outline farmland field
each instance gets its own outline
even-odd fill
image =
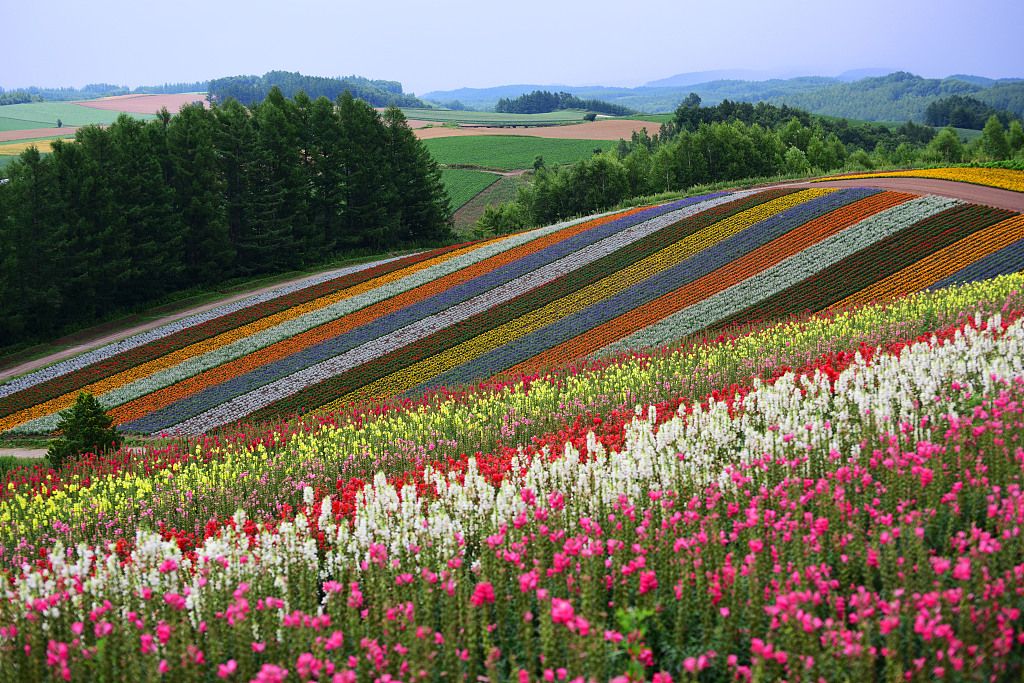
[[[180,94],[138,94],[108,97],[81,101],[75,103],[84,107],[102,110],[148,115],[152,115],[166,107],[170,113],[177,114],[183,105],[199,102],[208,108],[209,106],[205,99],[206,93],[182,93]]]
[[[120,112],[95,109],[68,102],[42,102],[0,106],[0,131],[10,131],[51,127],[56,128],[56,120],[60,118],[64,126],[73,127],[95,124],[109,124],[116,120]],[[153,115],[129,114],[135,118],[152,119]]]
[[[476,195],[496,182],[501,176],[491,173],[462,169],[442,169],[441,174],[443,182],[451,200],[451,208],[453,212],[460,208]]]
[[[544,126],[509,128],[501,128],[480,126],[476,127],[453,127],[449,126],[419,127],[414,132],[419,139],[432,139],[446,137],[490,136],[517,136],[562,139],[616,141],[620,139],[630,139],[635,131],[647,130],[649,136],[659,132],[661,126],[654,122],[632,118],[611,118],[589,122],[552,126]]]
[[[58,138],[37,138],[35,139],[21,140],[10,142],[0,142],[0,156],[13,157],[17,156],[30,147],[36,147],[41,153],[47,153],[51,151],[51,144],[53,140]]]
[[[1021,269],[1024,217],[1015,212],[970,204],[951,198],[858,188],[783,188],[715,193],[534,230],[317,276],[283,289],[206,312],[62,362],[0,386],[0,431],[47,434],[82,389],[95,394],[121,428],[131,432],[197,434],[241,420],[258,421],[380,397],[416,396],[437,386],[460,386],[504,373],[528,374],[574,360],[669,344],[687,335],[716,334],[737,325],[916,292],[936,284],[989,277]]]
[[[494,206],[513,201],[517,195],[518,188],[528,182],[528,177],[525,173],[521,175],[500,176],[496,182],[464,204],[453,216],[454,227],[458,233],[470,232],[475,226],[487,206]]]
[[[546,126],[569,123],[577,123],[583,120],[584,112],[575,110],[560,111],[537,114],[514,114],[491,112],[443,110],[411,108],[402,108],[403,112],[407,118],[425,121],[434,121],[440,123],[455,123],[463,125],[483,125],[492,126],[513,125],[520,126],[541,125]]]
[[[612,144],[608,141],[592,140],[569,140],[511,136],[481,136],[477,137],[455,137],[424,140],[424,144],[438,163],[444,165],[461,165],[503,170],[511,170],[532,168],[535,158],[541,155],[548,166],[572,163],[590,157],[596,149],[608,150]]]

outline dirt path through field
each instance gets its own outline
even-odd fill
[[[115,332],[83,340],[77,340],[72,346],[37,359],[24,362],[12,367],[0,369],[0,384],[10,378],[27,373],[45,366],[136,334],[147,331],[220,306],[306,280],[314,275],[307,274],[293,279],[279,282],[257,289],[251,290],[171,314]],[[62,340],[56,340],[53,344],[60,344]],[[382,259],[391,258],[382,255]],[[344,268],[349,266],[339,266]]]
[[[17,459],[25,459],[44,458],[47,454],[47,449],[12,448],[0,448],[0,457],[13,457]]]
[[[48,451],[44,448],[0,448],[0,457],[13,457],[19,459],[32,459],[45,458]],[[142,446],[130,446],[125,450],[138,454],[145,453],[146,447]]]
[[[771,187],[834,187],[838,188],[853,187],[867,187],[921,194],[935,194],[963,200],[969,202],[1024,213],[1024,193],[977,185],[937,179],[915,178],[876,178],[841,180],[833,180],[818,182],[800,182],[779,184]]]

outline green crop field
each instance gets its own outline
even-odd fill
[[[638,114],[629,116],[628,118],[635,120],[649,121],[663,124],[672,121],[674,118],[674,113],[664,113],[660,114]]]
[[[451,208],[453,212],[465,205],[468,201],[502,177],[492,173],[463,169],[443,169],[441,172],[442,180],[451,200]]]
[[[9,131],[51,127],[55,128],[57,119],[61,119],[64,126],[74,127],[92,124],[109,124],[114,122],[121,113],[117,112],[95,109],[68,102],[38,102],[0,106],[0,131]],[[147,119],[156,118],[152,115],[128,114],[136,118]]]
[[[535,158],[541,155],[548,166],[572,163],[590,157],[596,149],[607,150],[616,144],[612,141],[552,139],[521,136],[466,136],[439,138],[424,140],[425,145],[439,164],[450,166],[473,166],[492,169],[509,170],[532,168]]]
[[[407,118],[428,121],[435,121],[441,123],[451,123],[496,126],[547,126],[582,122],[585,112],[581,110],[567,110],[538,114],[515,114],[488,112],[443,110],[408,108],[402,110]]]

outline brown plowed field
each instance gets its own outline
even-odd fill
[[[0,131],[0,142],[5,142],[41,138],[63,136],[72,136],[76,132],[77,128],[65,126],[61,128],[54,127],[11,131]]]
[[[649,134],[653,135],[659,132],[660,124],[655,122],[625,119],[608,119],[577,124],[539,127],[477,127],[455,128],[438,125],[430,128],[418,128],[415,132],[419,139],[428,139],[455,136],[479,136],[483,135],[522,136],[562,139],[608,140],[629,139],[634,132],[646,128]]]
[[[834,180],[810,183],[803,182],[780,185],[787,187],[869,187],[921,194],[933,194],[950,197],[974,203],[1020,212],[1024,212],[1024,193],[972,184],[935,179],[917,178],[870,178],[868,179]]]
[[[210,106],[205,101],[205,95],[194,93],[180,94],[152,95],[147,94],[115,96],[75,102],[75,104],[96,109],[143,114],[155,114],[165,106],[171,114],[178,113],[182,106],[197,101],[203,102],[204,106]]]

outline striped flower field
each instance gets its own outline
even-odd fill
[[[706,195],[589,218],[330,273],[132,337],[0,385],[0,431],[47,433],[55,428],[59,415],[82,390],[96,395],[123,430],[140,433],[201,434],[226,424],[267,420],[372,398],[418,395],[433,387],[474,383],[500,374],[534,372],[579,358],[606,356],[631,348],[664,345],[691,334],[716,334],[736,324],[859,304],[959,282],[977,281],[1024,268],[1024,216],[946,198],[858,188],[775,189]]]

